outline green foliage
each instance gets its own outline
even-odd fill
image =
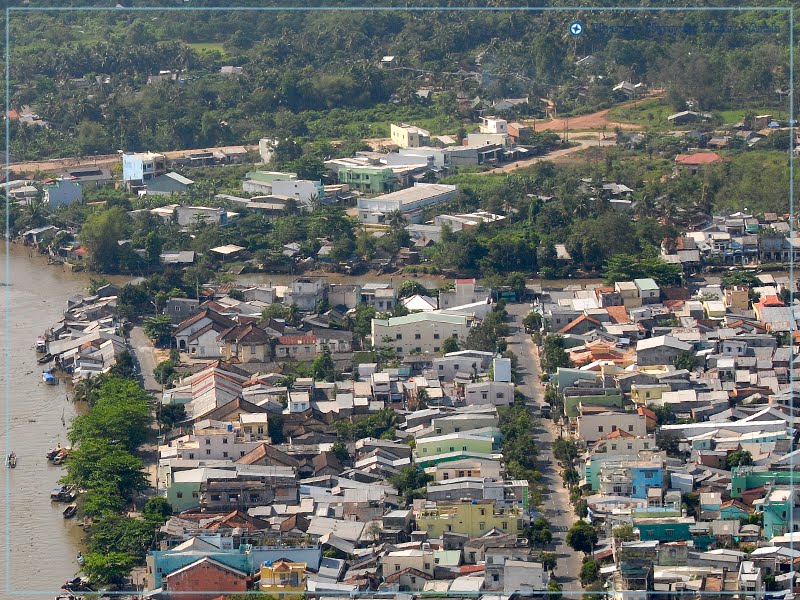
[[[420,283],[412,279],[404,280],[397,289],[397,295],[398,299],[406,298],[415,295],[428,295],[428,290]]]
[[[576,443],[570,439],[560,437],[554,440],[552,448],[553,455],[555,459],[565,465],[572,465],[574,461],[578,456],[578,451]]]
[[[647,407],[656,414],[657,426],[661,427],[662,425],[674,423],[675,417],[672,408],[668,405],[656,405],[652,404]]]
[[[525,328],[526,332],[530,333],[541,329],[542,322],[542,318],[540,314],[535,312],[531,312],[523,319],[522,323]]]
[[[610,284],[620,281],[627,281],[640,278],[652,278],[660,286],[679,285],[681,277],[681,269],[680,265],[669,264],[665,262],[658,256],[647,256],[641,257],[625,254],[617,254],[612,256],[607,260],[605,268],[605,279]]]
[[[407,504],[411,504],[415,498],[424,498],[427,484],[433,480],[433,476],[425,472],[420,468],[414,465],[410,465],[405,467],[399,472],[389,478],[389,482],[397,489],[399,494],[403,496]]]
[[[516,402],[510,406],[498,408],[500,418],[498,427],[503,435],[502,449],[509,473],[513,478],[533,481],[537,479],[535,468],[539,451],[537,442],[533,434],[535,423],[524,404]]]
[[[148,519],[138,519],[116,514],[104,514],[94,520],[92,524],[90,543],[90,551],[105,554],[120,552],[133,556],[139,561],[143,560],[148,552],[153,546],[155,539],[155,531],[154,522]],[[163,524],[165,519],[158,524]]]
[[[446,354],[447,353],[460,351],[458,337],[454,335],[449,337],[444,340],[442,347],[442,352]]]
[[[143,511],[144,518],[157,522],[161,524],[167,521],[173,512],[173,508],[165,498],[160,496],[157,496],[149,499],[145,504]]]
[[[545,571],[552,571],[556,568],[557,562],[557,555],[555,552],[541,551],[539,554],[539,560],[542,564]]]
[[[155,315],[157,316],[146,317],[143,322],[143,329],[145,334],[153,341],[156,346],[161,347],[169,345],[172,335],[172,324],[169,315]]]
[[[694,369],[697,363],[697,358],[693,352],[689,351],[682,352],[674,359],[673,364],[677,369],[685,369],[690,371]]]
[[[752,465],[753,461],[752,454],[748,451],[742,451],[738,450],[728,454],[726,462],[729,468],[740,466]]]
[[[560,600],[564,595],[560,593],[562,590],[562,585],[558,581],[554,579],[550,579],[548,583],[548,598],[555,600]]]
[[[318,355],[311,364],[311,375],[315,380],[334,381],[337,372],[336,366],[332,358],[330,350],[326,347],[321,354]]]
[[[722,278],[722,287],[728,289],[738,286],[743,286],[752,287],[761,285],[756,276],[752,272],[741,270],[727,271]]]
[[[584,558],[579,575],[581,583],[584,586],[597,582],[600,577],[600,564],[593,558]]]
[[[396,416],[395,412],[389,408],[385,408],[373,414],[350,421],[346,420],[338,421],[333,425],[335,429],[338,437],[347,441],[353,441],[366,438],[380,438],[387,434],[393,435]]]
[[[493,310],[485,317],[481,323],[471,329],[469,333],[464,347],[471,350],[492,351],[504,350],[503,338],[510,334],[508,325],[504,322],[507,320],[507,311],[498,304],[495,304]]]
[[[286,441],[286,437],[283,430],[284,420],[282,415],[270,413],[268,421],[268,434],[273,444],[279,444]]]
[[[116,357],[116,363],[111,368],[109,372],[110,375],[122,378],[130,378],[134,377],[134,362],[133,357],[128,350],[125,350]]]
[[[591,553],[598,540],[597,532],[593,526],[583,520],[579,520],[571,526],[567,533],[566,542],[573,550],[587,554]]]
[[[135,450],[148,437],[148,428],[151,418],[148,394],[133,380],[110,377],[100,386],[98,398],[89,412],[74,418],[67,435],[74,445],[100,440],[112,442],[129,451]]]
[[[345,444],[341,442],[335,442],[332,446],[330,452],[342,463],[346,462],[350,460],[350,454]]]
[[[624,523],[624,524],[618,526],[613,528],[613,534],[615,538],[622,542],[627,542],[635,540],[637,536],[635,530],[631,524]]]
[[[187,417],[186,409],[184,404],[167,404],[161,406],[158,417],[160,422],[165,429],[168,430],[172,429],[176,424],[186,419]]]
[[[108,552],[91,552],[84,556],[84,562],[82,570],[92,582],[104,585],[122,583],[129,574],[134,566],[136,561],[134,556],[126,552],[114,551]]]
[[[265,322],[271,319],[280,319],[285,320],[289,318],[289,308],[282,304],[278,303],[273,303],[264,308],[261,315],[261,322]]]
[[[551,524],[543,517],[539,517],[533,521],[532,521],[525,531],[525,535],[529,542],[532,546],[537,545],[543,546],[549,544],[552,540]]]
[[[544,338],[541,356],[541,366],[543,373],[554,373],[560,367],[571,367],[571,363],[567,354],[564,349],[564,339],[560,335],[550,334]]]
[[[163,385],[169,384],[173,379],[176,374],[175,365],[171,360],[166,360],[159,363],[153,370],[153,376],[157,382]]]
[[[80,239],[89,251],[88,262],[91,269],[103,273],[110,273],[125,269],[129,272],[135,269],[136,260],[125,252],[126,248],[117,244],[120,240],[125,239],[131,229],[130,217],[122,207],[112,207],[92,212],[83,223],[80,230]]]

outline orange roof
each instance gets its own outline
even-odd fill
[[[601,439],[609,440],[623,438],[631,438],[636,437],[632,433],[618,429],[617,429]]]
[[[19,112],[14,109],[12,109],[8,111],[7,115],[9,119],[18,119],[21,117],[20,116]]]
[[[676,162],[683,165],[693,166],[709,164],[720,161],[721,157],[717,154],[712,152],[699,152],[701,153],[687,154],[680,154],[675,158]]]
[[[652,419],[657,419],[657,417],[655,413],[651,409],[644,407],[639,407],[637,411],[639,415],[642,415]]]
[[[765,297],[761,298],[757,304],[762,307],[781,307],[785,306],[778,296],[774,295],[766,295]]]
[[[627,324],[631,322],[631,320],[627,310],[625,306],[610,306],[605,308],[614,324]]]
[[[679,308],[685,304],[685,300],[666,300],[662,302],[664,307],[672,309]]]
[[[459,574],[469,574],[481,572],[485,572],[485,566],[481,565],[462,565],[459,569]]]
[[[316,344],[317,340],[316,336],[288,335],[290,336],[282,336],[278,338],[278,344],[283,345],[299,345],[310,344],[308,345]]]
[[[582,315],[571,322],[561,329],[558,333],[567,333],[576,326],[581,323],[588,321],[597,326],[601,326],[600,322],[586,315]]]

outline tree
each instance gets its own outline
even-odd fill
[[[114,272],[120,269],[121,248],[118,242],[126,238],[130,228],[130,217],[122,207],[117,206],[91,213],[84,222],[80,230],[80,239],[89,252],[89,267],[98,272]]]
[[[552,540],[551,524],[543,517],[539,517],[530,523],[525,533],[528,540],[531,545],[544,545],[549,544]]]
[[[647,407],[655,413],[657,421],[657,426],[660,427],[663,425],[673,423],[675,419],[672,409],[669,405],[663,405],[659,406],[652,404]]]
[[[753,459],[750,451],[736,450],[738,451],[731,452],[727,457],[727,464],[729,469],[735,467],[740,466],[753,465]]]
[[[593,551],[594,546],[598,540],[597,532],[593,526],[583,520],[579,520],[571,526],[567,533],[566,542],[573,550],[582,552],[586,555]]]
[[[542,564],[545,571],[552,571],[556,568],[557,562],[557,554],[554,552],[543,551],[539,553],[539,559]]]
[[[553,443],[552,450],[554,458],[565,465],[572,465],[578,455],[578,451],[576,443],[573,440],[564,438],[557,438]]]
[[[163,427],[168,430],[172,429],[176,424],[185,420],[187,416],[186,409],[184,404],[167,404],[160,407],[158,418]]]
[[[163,385],[169,384],[172,380],[176,372],[175,369],[175,364],[170,360],[166,360],[159,363],[153,370],[153,376],[157,382]]]
[[[282,415],[270,413],[268,421],[268,434],[273,444],[278,444],[283,443],[286,439],[283,430],[284,419],[283,419]]]
[[[104,585],[113,585],[123,583],[125,579],[130,573],[136,561],[134,556],[125,552],[112,551],[108,552],[91,552],[84,556],[84,563],[81,569],[93,583]]]
[[[342,463],[346,462],[350,459],[350,455],[346,445],[341,442],[335,442],[331,448],[330,452]]]
[[[523,319],[522,323],[525,328],[526,332],[531,333],[535,331],[540,331],[542,323],[542,318],[540,314],[535,312],[531,312]]]
[[[632,525],[626,523],[613,528],[613,536],[617,539],[622,542],[627,542],[635,540],[637,536],[635,531]]]
[[[153,341],[155,345],[161,347],[169,345],[172,337],[172,324],[169,315],[156,315],[144,319],[143,324],[144,333]]]
[[[330,348],[324,348],[323,353],[318,355],[311,364],[311,373],[313,378],[317,380],[334,381],[336,374],[336,366],[331,355]]]
[[[111,375],[123,378],[131,378],[134,374],[134,362],[133,357],[128,350],[125,350],[116,357],[116,362],[109,371]]]
[[[543,342],[543,346],[541,358],[541,368],[544,373],[553,373],[560,367],[570,367],[571,363],[569,357],[564,349],[564,340],[562,336],[551,334],[546,336]]]
[[[581,583],[584,587],[588,585],[596,582],[599,580],[600,570],[599,563],[594,558],[588,557],[584,559],[580,572],[580,579]]]
[[[673,365],[678,369],[685,369],[690,371],[694,369],[696,365],[697,361],[695,354],[690,351],[681,352],[674,360]]]
[[[106,513],[94,520],[92,524],[90,543],[90,552],[107,553],[117,551],[129,554],[140,560],[146,556],[147,551],[151,549],[155,540],[155,524],[153,520],[132,518],[124,515]],[[159,497],[150,500],[167,500]],[[164,523],[166,519],[160,521],[159,526]]]
[[[145,504],[143,511],[143,516],[147,519],[163,524],[173,513],[173,508],[167,500],[163,497],[158,496],[149,499]]]
[[[560,600],[562,597],[561,590],[562,592],[562,585],[558,581],[554,579],[550,579],[548,583],[548,598],[552,600]]]
[[[279,319],[284,320],[288,319],[289,314],[288,307],[279,303],[273,303],[263,309],[261,315],[261,323],[265,322],[271,319]]]
[[[428,291],[422,284],[417,281],[412,279],[404,280],[397,289],[397,295],[398,299],[406,298],[415,295],[428,295]]]
[[[453,335],[445,339],[442,346],[442,351],[446,354],[452,352],[457,352],[459,349],[459,342],[457,336]]]
[[[389,481],[398,491],[404,497],[406,504],[411,504],[415,498],[425,498],[425,486],[434,478],[417,466],[412,464],[405,467],[398,473],[390,477]]]

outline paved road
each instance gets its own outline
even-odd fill
[[[144,334],[142,327],[137,325],[132,328],[130,336],[130,344],[134,355],[139,366],[143,385],[146,390],[155,393],[160,393],[162,386],[155,379],[153,375],[153,370],[156,366],[152,343],[148,337]]]
[[[540,468],[544,476],[543,481],[545,487],[542,509],[544,515],[552,525],[555,550],[558,556],[556,571],[557,580],[562,584],[564,591],[582,591],[578,576],[582,563],[582,555],[573,551],[565,542],[566,533],[568,529],[577,519],[569,500],[569,491],[562,486],[562,479],[555,460],[552,455],[552,443],[558,436],[558,428],[549,420],[544,420],[542,426],[537,432],[542,461],[550,461]],[[522,378],[519,387],[520,391],[535,404],[542,404],[544,396],[544,387],[540,381],[540,364],[537,349],[530,336],[525,333],[521,323],[523,318],[531,311],[527,303],[510,304],[506,307],[511,319],[510,326],[512,334],[508,339],[508,346],[519,358],[518,372]]]

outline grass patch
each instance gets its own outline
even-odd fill
[[[216,51],[220,53],[224,58],[227,54],[222,43],[210,42],[197,42],[195,43],[186,43],[190,48],[198,52],[209,52]]]
[[[648,99],[637,104],[619,107],[610,110],[607,116],[608,120],[616,122],[639,124],[654,129],[660,128],[665,129],[670,128],[666,117],[676,112],[662,99]]]
[[[738,108],[719,111],[714,111],[714,114],[718,115],[724,124],[734,124],[743,121],[746,114],[751,113],[756,115],[771,114],[775,119],[788,118],[788,106],[771,108],[762,106],[753,108]]]

